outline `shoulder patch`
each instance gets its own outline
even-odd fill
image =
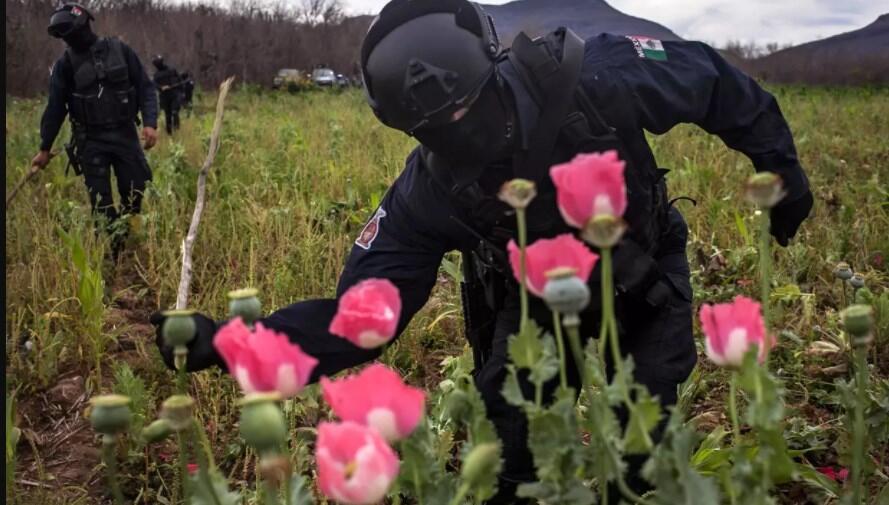
[[[625,37],[631,41],[639,58],[644,58],[661,61],[667,61],[667,55],[662,43],[661,40],[651,38],[644,36],[628,36]]]
[[[387,213],[382,207],[377,209],[374,215],[366,224],[361,231],[358,237],[355,241],[355,245],[362,248],[362,249],[369,250],[372,244],[378,235],[382,218],[386,217]]]

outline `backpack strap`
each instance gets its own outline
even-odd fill
[[[521,74],[526,70],[530,75],[523,76],[523,80],[530,80],[536,85],[528,86],[541,108],[541,115],[531,137],[533,139],[529,150],[516,163],[514,168],[515,176],[535,181],[544,170],[540,167],[547,167],[551,159],[563,122],[571,111],[573,104],[573,91],[578,87],[584,52],[584,41],[569,29],[561,27],[547,37],[533,40],[523,33],[519,34],[513,42],[510,58],[521,64],[516,66]],[[554,39],[554,48],[562,47],[560,56],[549,44],[550,39]]]

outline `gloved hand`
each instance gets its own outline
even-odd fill
[[[814,199],[811,191],[807,191],[803,196],[791,201],[783,201],[771,209],[770,214],[770,232],[781,246],[785,247],[789,244],[789,240],[795,236],[801,224],[808,216],[814,204]]]
[[[186,372],[193,372],[205,369],[216,364],[224,370],[228,369],[224,362],[213,346],[213,339],[217,329],[217,323],[206,316],[197,313],[192,316],[196,325],[196,336],[188,345],[188,352],[186,366]],[[171,370],[175,370],[173,348],[165,345],[162,334],[162,326],[166,317],[160,312],[156,312],[150,316],[150,323],[156,327],[156,344],[166,366]]]

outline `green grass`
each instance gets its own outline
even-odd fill
[[[26,414],[32,430],[54,430],[49,419],[38,419],[40,398],[71,373],[85,376],[87,393],[109,392],[124,379],[118,362],[125,361],[148,387],[140,389],[150,420],[159,401],[171,390],[172,378],[158,361],[148,313],[173,306],[179,278],[180,246],[191,217],[198,169],[206,153],[215,96],[203,95],[175,138],[166,137],[147,155],[155,177],[145,196],[143,239],[117,270],[101,262],[108,240],[93,233],[82,179],[64,174],[64,157],[54,161],[14,201],[6,216],[6,349],[8,389],[17,391],[17,410]],[[270,310],[302,299],[333,295],[339,273],[355,236],[401,169],[413,140],[378,123],[359,92],[291,94],[241,90],[230,95],[218,156],[208,183],[208,200],[196,245],[190,306],[216,317],[225,316],[227,290],[247,286],[259,287],[264,308]],[[778,330],[786,330],[777,355],[796,426],[792,443],[824,445],[809,455],[812,462],[835,463],[841,428],[834,419],[817,428],[816,417],[822,411],[837,418],[832,379],[812,372],[832,364],[802,353],[811,341],[839,335],[836,313],[841,294],[830,272],[837,261],[846,261],[865,275],[869,287],[879,295],[889,287],[889,120],[889,92],[885,89],[774,88],[794,132],[802,164],[807,169],[816,199],[815,211],[789,248],[775,250],[775,319]],[[651,142],[661,166],[672,169],[668,177],[671,196],[692,196],[699,204],[678,203],[690,225],[689,248],[696,302],[721,301],[740,293],[757,296],[755,227],[750,206],[741,199],[742,182],[753,170],[748,160],[694,126],[681,126]],[[440,359],[463,349],[457,288],[444,267],[432,299],[385,359],[423,385],[435,386]],[[224,471],[247,480],[251,470],[234,428],[236,387],[214,371],[193,377],[193,390]],[[23,175],[39,143],[37,134],[42,101],[7,98],[6,190]],[[139,454],[126,469],[125,488],[144,491],[139,503],[148,503],[168,471],[164,463],[145,465]],[[90,484],[66,482],[65,500],[39,486],[17,486],[18,503],[69,503],[99,494]],[[721,402],[725,380],[707,367],[691,409],[697,414]],[[16,478],[46,483],[55,470],[21,443]],[[877,374],[885,377],[889,368],[888,335],[878,335]],[[293,422],[321,414],[317,407],[293,408]],[[104,283],[105,296],[97,305],[93,291]],[[60,228],[84,251],[63,240]],[[83,455],[88,470],[97,460]],[[25,338],[32,343],[28,352],[21,345]]]

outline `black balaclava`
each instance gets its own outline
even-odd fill
[[[475,165],[486,164],[508,158],[513,154],[516,144],[514,101],[499,76],[494,75],[482,89],[478,97],[469,107],[465,114],[457,120],[435,127],[417,129],[412,133],[416,139],[434,153],[454,163]]]
[[[97,39],[88,22],[87,24],[77,29],[75,29],[61,37],[64,42],[76,52],[82,52],[86,51],[94,44]]]

